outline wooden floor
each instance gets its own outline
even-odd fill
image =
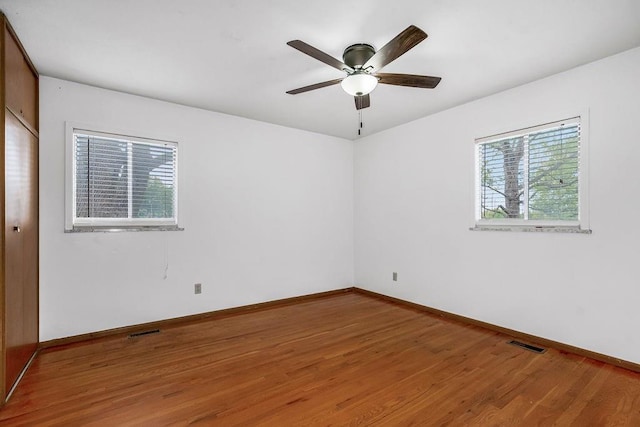
[[[475,327],[466,326],[353,292],[311,301],[174,328],[136,338],[114,338],[59,347],[41,352],[7,405],[0,412],[0,425],[72,426],[175,425],[258,425],[281,426],[316,425],[481,425],[640,426],[640,374],[551,349],[539,355],[505,343],[509,337]]]

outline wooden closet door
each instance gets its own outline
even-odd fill
[[[9,390],[35,351],[38,343],[38,237],[37,162],[38,145],[36,137],[7,109],[5,121],[5,316],[5,391]]]
[[[16,115],[22,120],[38,131],[38,77],[32,69],[19,46],[19,43],[6,26],[4,38],[5,40],[5,86],[6,106]]]

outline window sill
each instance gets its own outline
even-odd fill
[[[133,232],[156,231],[184,231],[184,228],[176,226],[77,226],[72,229],[65,229],[65,233],[73,233],[96,232]]]
[[[482,225],[469,228],[472,231],[491,231],[524,232],[541,232],[562,233],[585,234],[592,234],[592,229],[583,229],[578,226],[519,226],[497,225]]]

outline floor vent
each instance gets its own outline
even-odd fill
[[[129,338],[133,338],[146,335],[151,334],[159,333],[160,331],[159,329],[155,329],[153,330],[143,331],[135,333],[130,334],[129,337]]]
[[[536,353],[543,353],[547,350],[546,349],[517,341],[516,340],[512,340],[507,343],[513,345],[514,345]]]

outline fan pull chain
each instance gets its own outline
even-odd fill
[[[359,116],[358,118],[359,122],[358,134],[360,137],[361,133],[361,130],[363,127],[362,110],[358,110]]]

